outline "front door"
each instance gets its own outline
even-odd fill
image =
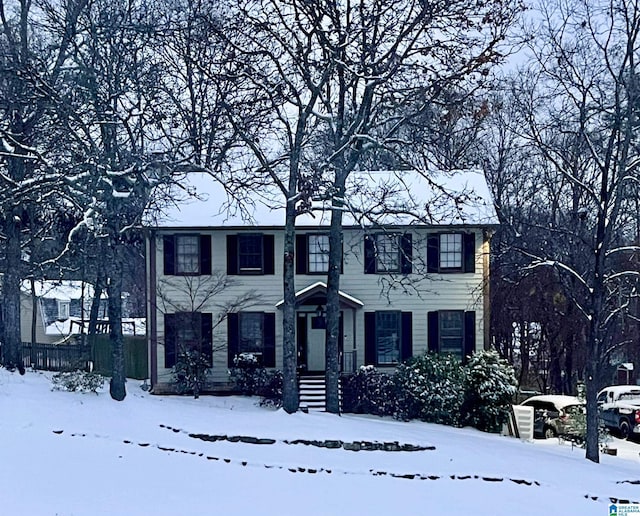
[[[325,330],[321,324],[314,323],[314,320],[318,321],[315,316],[308,315],[307,318],[307,366],[309,372],[321,372],[325,370]]]
[[[325,356],[326,334],[322,319],[317,317],[315,313],[305,312],[298,312],[297,317],[297,325],[298,365],[301,369],[310,372],[324,372],[326,368]],[[341,312],[339,323],[339,351],[342,352],[343,344],[343,317]]]

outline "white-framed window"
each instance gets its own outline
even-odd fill
[[[378,311],[375,315],[376,319],[375,323],[376,341],[376,363],[381,365],[388,364],[396,364],[400,362],[401,324],[401,312],[397,311]]]
[[[439,328],[439,351],[442,353],[448,353],[462,359],[464,355],[464,311],[453,311],[447,310],[438,312]]]
[[[58,319],[61,320],[65,320],[69,318],[70,316],[70,301],[62,301],[58,300],[57,304],[58,312]]]
[[[376,272],[400,272],[400,254],[399,235],[395,234],[385,234],[381,233],[375,235],[376,249]]]
[[[239,353],[250,353],[262,355],[264,349],[264,317],[262,312],[239,312]]]
[[[328,272],[329,254],[329,236],[325,234],[308,234],[308,273],[324,273]]]
[[[200,238],[196,235],[178,235],[176,238],[175,251],[176,255],[175,266],[177,274],[187,275],[192,274],[198,274],[200,271]]]
[[[238,268],[240,273],[249,274],[261,274],[263,271],[263,239],[261,234],[247,234],[245,235],[238,235]]]
[[[463,263],[463,235],[460,233],[443,233],[439,235],[439,263],[440,269],[462,269]]]

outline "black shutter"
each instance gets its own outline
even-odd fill
[[[343,356],[344,346],[344,319],[342,311],[341,311],[339,315],[339,325],[338,342],[339,356],[341,357]],[[340,365],[342,371],[342,361]]]
[[[473,273],[475,272],[475,233],[468,234],[463,234],[463,248],[464,252],[463,261],[464,272]]]
[[[207,357],[208,366],[212,366],[212,313],[201,313],[200,316],[201,333],[200,337],[201,341],[201,353]]]
[[[177,346],[176,339],[177,328],[176,327],[178,318],[176,314],[164,314],[164,351],[165,361],[164,368],[172,368],[176,362],[176,350]]]
[[[437,311],[428,312],[428,350],[432,352],[439,352],[439,315]]]
[[[472,355],[475,350],[476,340],[475,313],[475,311],[468,311],[464,313],[464,345],[463,362],[466,362],[468,356]]]
[[[227,251],[227,275],[238,275],[238,239],[237,235],[227,235],[226,241]]]
[[[365,330],[364,334],[365,352],[365,365],[376,365],[376,316],[375,312],[365,312]]]
[[[412,338],[412,312],[401,312],[402,322],[401,335],[402,341],[401,340],[400,360],[403,362],[407,360],[412,357],[413,353]]]
[[[266,275],[273,275],[275,272],[274,242],[274,235],[263,235],[263,273]]]
[[[306,370],[307,366],[307,320],[306,315],[300,315],[300,313],[297,317],[296,336],[298,358],[297,361],[298,367],[302,368]]]
[[[175,275],[175,236],[171,235],[163,236],[164,269],[164,275]]]
[[[211,235],[200,235],[200,275],[211,275],[212,270],[211,241]]]
[[[412,243],[412,234],[408,233],[401,236],[400,246],[401,248],[401,273],[406,274],[412,273],[412,252],[413,248]]]
[[[375,273],[375,251],[374,236],[369,235],[364,237],[364,270],[365,274],[371,274]]]
[[[263,361],[262,363],[264,367],[275,367],[276,358],[275,357],[276,330],[275,325],[275,313],[264,313],[263,332],[264,332],[263,339]]]
[[[439,234],[429,234],[427,237],[427,273],[435,273],[439,271]]]
[[[307,274],[308,270],[307,268],[308,258],[308,239],[306,233],[301,235],[296,235],[296,274]]]
[[[233,361],[238,352],[239,346],[239,318],[238,313],[228,313],[227,318],[228,362],[228,368],[236,367]]]
[[[341,243],[341,259],[340,270],[340,274],[343,274],[344,272],[344,245],[342,241]]]

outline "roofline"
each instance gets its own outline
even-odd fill
[[[242,230],[267,230],[272,231],[285,229],[284,225],[248,225],[224,225],[202,226],[143,226],[142,230],[153,231],[200,231],[223,230],[231,231]],[[495,228],[499,227],[500,223],[470,223],[467,224],[386,224],[366,226],[356,225],[343,225],[341,229],[373,230],[383,228],[410,229],[439,228],[476,228],[480,229]],[[330,225],[299,225],[295,226],[296,231],[301,230],[322,230],[329,231]]]

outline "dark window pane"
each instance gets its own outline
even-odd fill
[[[258,312],[241,312],[239,315],[239,353],[252,353],[261,355],[264,349],[264,333],[263,314]]]
[[[463,358],[464,311],[439,311],[439,318],[440,352],[454,355],[461,359]]]
[[[238,249],[239,267],[240,271],[247,272],[258,273],[262,272],[263,262],[262,235],[238,235]]]
[[[400,325],[401,321],[400,312],[390,311],[381,311],[376,313],[376,342],[377,364],[394,364],[400,362],[400,341],[401,343]]]

